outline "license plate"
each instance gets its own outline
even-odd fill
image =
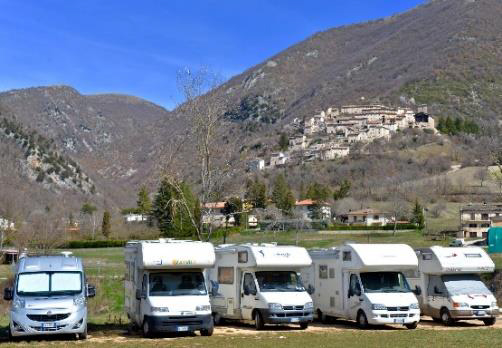
[[[41,324],[42,328],[53,328],[55,327],[55,323],[53,322],[46,322]]]
[[[184,332],[188,331],[188,326],[178,326],[177,329],[178,332]]]
[[[479,311],[475,312],[475,315],[480,316],[485,316],[486,314],[486,312],[484,311]]]
[[[404,323],[404,319],[394,319],[394,323]]]
[[[299,318],[292,318],[291,317],[290,322],[299,322]]]
[[[190,316],[195,314],[195,312],[187,311],[183,311],[182,310],[181,315],[186,316]]]

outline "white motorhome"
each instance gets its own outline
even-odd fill
[[[222,245],[215,248],[216,256],[216,263],[214,268],[208,271],[212,287],[211,296],[211,302],[215,323],[219,323],[223,319],[246,321],[253,321],[257,330],[263,329],[265,324],[299,324],[302,329],[307,329],[309,322],[313,321],[312,299],[303,286],[300,274],[300,269],[311,265],[311,259],[305,248],[293,246],[278,246],[274,244],[243,244],[241,245]]]
[[[420,312],[418,302],[405,277],[401,271],[417,269],[417,258],[412,248],[402,244],[347,244],[336,248],[320,250],[313,250],[309,252],[313,261],[313,265],[301,271],[306,284],[312,294],[316,316],[324,322],[328,317],[355,320],[361,328],[365,328],[372,324],[401,324],[410,329],[415,329],[420,319]]]
[[[430,248],[417,250],[419,265],[418,270],[409,275],[409,280],[411,284],[418,286],[422,289],[422,294],[418,296],[422,314],[430,316],[436,321],[441,321],[448,326],[458,320],[475,319],[482,320],[486,326],[495,324],[499,311],[495,297],[481,280],[479,274],[493,272],[495,267],[493,262],[485,251],[478,247],[461,247],[457,248],[434,246]]]
[[[204,270],[209,267],[213,267],[215,260],[214,248],[211,243],[165,239],[148,241],[131,241],[126,244],[125,253],[126,272],[125,277],[125,307],[128,316],[134,325],[141,328],[144,336],[148,336],[156,332],[192,332],[200,330],[201,335],[210,336],[213,332],[213,323],[209,298],[204,277]]]

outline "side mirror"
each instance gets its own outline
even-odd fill
[[[352,289],[349,289],[348,294],[349,299],[350,297],[354,296],[354,293]]]
[[[413,291],[415,295],[419,296],[419,294],[420,296],[422,292],[420,287],[418,285],[414,288],[416,289]]]
[[[435,286],[434,286],[434,294],[438,294],[439,295],[443,293],[437,288],[439,287]]]
[[[361,297],[361,289],[356,289],[355,291],[355,295],[359,297],[360,295]]]
[[[248,288],[246,286],[243,291],[244,295],[250,295],[250,292]]]
[[[94,285],[87,285],[86,296],[89,298],[95,297],[96,295],[96,289]]]
[[[256,296],[257,294],[257,290],[256,289],[252,289],[250,292],[251,295]]]
[[[142,296],[141,291],[142,290],[138,289],[136,291],[135,298],[136,296],[136,300],[141,300]]]
[[[5,288],[4,291],[3,299],[6,301],[11,301],[13,298],[13,289],[11,288]]]
[[[315,290],[315,289],[310,283],[307,289],[307,293],[310,295],[314,294]]]

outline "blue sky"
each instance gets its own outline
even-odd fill
[[[209,66],[226,78],[233,76],[319,31],[338,26],[383,17],[410,9],[423,2],[423,0],[232,0],[163,0],[0,0],[0,90],[59,84],[71,85],[85,94],[114,92],[138,96],[170,108],[180,101],[176,86],[176,71],[183,67]]]

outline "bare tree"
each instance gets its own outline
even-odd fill
[[[195,71],[184,69],[178,73],[177,79],[179,89],[184,97],[184,102],[175,111],[185,128],[180,131],[167,143],[161,162],[161,175],[163,179],[167,180],[177,192],[180,199],[175,203],[190,212],[188,199],[183,192],[181,182],[187,182],[197,183],[196,192],[201,202],[202,215],[211,216],[213,210],[206,208],[205,203],[212,201],[215,197],[220,197],[225,185],[237,168],[238,160],[235,149],[236,145],[226,132],[230,127],[225,122],[224,115],[227,110],[227,103],[225,98],[209,92],[217,87],[221,81],[216,74],[206,69],[202,69]],[[196,232],[197,238],[201,240],[210,238],[212,230],[212,224],[206,225],[208,230],[204,231],[201,221],[193,214],[189,213],[190,220]]]
[[[486,167],[481,167],[475,172],[474,177],[480,181],[480,187],[483,187],[484,182],[485,182],[488,177],[488,171]]]

